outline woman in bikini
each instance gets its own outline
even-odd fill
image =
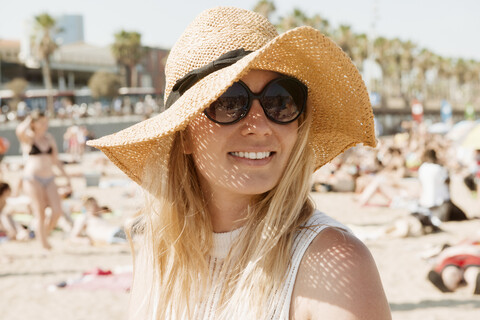
[[[19,125],[16,130],[17,137],[24,146],[25,157],[25,161],[23,180],[23,188],[25,192],[31,199],[31,208],[36,219],[35,228],[36,237],[40,242],[43,248],[49,250],[51,247],[47,239],[48,234],[53,230],[60,216],[63,214],[61,204],[61,198],[58,192],[53,167],[57,167],[60,171],[67,179],[67,187],[71,187],[70,180],[58,158],[58,150],[53,136],[48,131],[48,118],[42,113],[34,112],[23,121]],[[51,209],[51,215],[47,217],[44,210],[49,206]]]

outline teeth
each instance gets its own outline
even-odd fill
[[[271,154],[271,152],[232,152],[231,154],[237,157],[238,157],[257,160],[258,159],[263,159],[269,157]]]

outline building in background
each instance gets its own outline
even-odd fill
[[[0,39],[0,89],[2,86],[2,84],[6,83],[12,80],[15,74],[19,71],[21,67],[21,63],[19,58],[20,50],[20,41],[16,40],[4,40]]]
[[[138,71],[138,76],[139,78],[137,82],[140,87],[150,87],[154,89],[155,93],[163,95],[164,90],[165,86],[165,65],[169,50],[158,48],[150,47],[146,47],[144,56],[137,67]]]
[[[100,70],[116,74],[123,78],[128,76],[118,64],[109,45],[99,46],[85,43],[83,17],[79,15],[62,15],[54,17],[57,23],[53,37],[58,46],[50,58],[51,75],[55,101],[63,97],[68,97],[73,103],[80,103],[84,101],[91,101],[91,97],[88,83],[93,74]],[[41,62],[34,54],[35,48],[32,41],[35,30],[34,25],[34,18],[24,21],[23,38],[16,40],[0,40],[0,108],[12,97],[13,93],[8,91],[7,84],[15,78],[24,78],[28,84],[24,97],[30,108],[45,108],[46,102],[44,98],[47,93],[44,89]],[[163,96],[165,82],[164,67],[169,50],[151,47],[144,47],[145,54],[136,67],[138,88],[125,88],[119,93],[119,97],[129,96],[133,101],[137,100],[141,101],[148,95],[160,100]],[[81,97],[76,96],[81,92]]]
[[[58,30],[54,36],[55,41],[60,45],[64,45],[79,42],[84,42],[84,30],[83,15],[61,15],[59,16],[53,18],[55,18]]]

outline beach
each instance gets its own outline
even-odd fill
[[[107,271],[117,274],[125,274],[131,270],[132,261],[129,244],[97,244],[93,246],[69,242],[63,231],[54,231],[51,241],[53,248],[51,252],[41,251],[38,243],[34,241],[5,241],[0,244],[0,320],[27,319],[48,320],[65,319],[79,320],[84,319],[125,319],[128,307],[129,295],[124,286],[113,283],[94,286],[84,286],[60,288],[59,284],[81,278],[84,273]],[[427,235],[406,238],[379,236],[379,230],[409,214],[404,208],[391,208],[380,206],[361,207],[355,202],[353,193],[330,193],[311,193],[317,208],[350,227],[364,242],[370,250],[377,264],[394,319],[407,320],[480,319],[480,296],[474,296],[464,288],[452,293],[442,293],[425,278],[431,266],[424,257],[429,252],[447,243],[453,244],[480,231],[480,220],[442,223],[441,228],[445,231]],[[82,164],[69,164],[64,167],[72,177],[74,193],[67,203],[77,202],[86,196],[95,196],[101,205],[109,206],[113,212],[110,218],[112,222],[121,223],[141,206],[141,195],[136,186],[122,173],[97,153],[88,154]],[[480,214],[478,203],[467,191],[459,176],[453,176],[452,181],[452,198],[471,216]],[[22,176],[12,160],[10,170],[4,173],[4,179],[11,183]],[[102,173],[98,185],[88,185],[84,175],[89,172]],[[412,188],[417,187],[415,181],[409,179]]]

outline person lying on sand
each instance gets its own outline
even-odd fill
[[[428,280],[438,289],[443,292],[452,292],[463,286],[467,286],[469,291],[476,295],[480,295],[480,233],[476,238],[465,240],[455,245],[445,245],[443,249],[434,259],[434,265],[428,274]]]
[[[90,197],[85,200],[83,205],[84,209],[84,213],[80,218],[76,219],[70,237],[74,242],[86,242],[91,244],[102,243],[106,243],[110,244],[115,243],[121,243],[126,242],[126,236],[123,228],[112,224],[103,218],[102,214],[111,212],[108,207],[100,207],[96,199],[92,197]]]

